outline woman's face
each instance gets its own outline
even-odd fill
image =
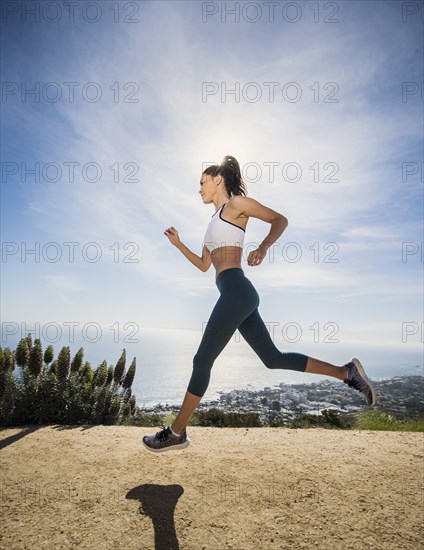
[[[199,193],[203,200],[204,204],[208,204],[212,202],[213,198],[216,193],[217,189],[216,179],[210,175],[206,174],[202,174],[200,182],[200,186]]]

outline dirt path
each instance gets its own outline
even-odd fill
[[[251,428],[247,429],[187,428],[191,444],[186,450],[159,454],[149,453],[141,444],[142,434],[156,432],[160,428],[116,427],[112,426],[76,427],[45,426],[37,429],[7,429],[0,432],[1,500],[1,549],[105,549],[218,550],[319,549],[332,550],[389,549],[418,550],[423,540],[423,507],[424,442],[422,433],[347,431],[316,429]]]

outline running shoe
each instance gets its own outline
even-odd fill
[[[184,449],[190,445],[190,441],[187,436],[185,427],[180,436],[174,436],[170,429],[170,426],[166,427],[161,424],[162,430],[153,435],[145,435],[142,440],[145,447],[152,452],[163,452],[173,450]]]
[[[367,376],[360,362],[357,358],[352,358],[351,361],[344,366],[348,368],[348,377],[342,382],[364,394],[368,405],[372,406],[376,404],[376,392],[374,386]]]

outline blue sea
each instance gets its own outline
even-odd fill
[[[127,370],[135,356],[137,368],[132,388],[139,406],[151,407],[157,404],[181,404],[192,372],[192,358],[196,352],[202,336],[200,331],[153,328],[144,328],[136,343],[124,342],[115,343],[112,336],[104,332],[101,339],[94,343],[76,337],[72,343],[64,338],[55,343],[42,341],[44,351],[48,344],[53,344],[55,359],[63,345],[70,346],[72,358],[80,347],[84,347],[84,361],[89,361],[94,369],[105,359],[108,365],[115,365],[125,347],[127,360],[126,366]],[[359,357],[371,379],[377,380],[394,376],[423,374],[423,357],[422,344],[373,345],[361,342],[327,343],[308,341],[289,343],[282,339],[274,338],[275,345],[283,351],[296,351],[338,365],[344,364],[353,356]],[[259,390],[281,384],[314,383],[331,377],[286,370],[268,370],[237,332],[216,361],[212,370],[210,384],[202,401],[210,401],[218,399],[221,393],[237,389]],[[6,339],[3,334],[2,348],[9,347],[15,349],[21,336],[10,337]]]

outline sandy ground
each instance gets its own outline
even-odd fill
[[[188,427],[190,446],[185,450],[159,454],[148,452],[141,444],[142,434],[156,432],[159,428],[100,426],[45,426],[0,431],[1,501],[1,549],[159,549],[166,550],[275,549],[422,549],[424,513],[423,467],[424,441],[422,433],[342,431],[319,429],[249,428],[229,429]]]

